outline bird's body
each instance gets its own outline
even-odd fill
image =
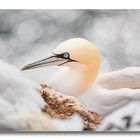
[[[108,90],[103,88],[98,85],[94,85],[88,92],[78,97],[83,104],[84,104],[92,111],[98,112],[103,118],[115,110],[123,106],[129,102],[135,100],[140,100],[140,89],[134,89],[124,88],[116,90]]]
[[[115,87],[111,90],[101,87],[107,85],[109,87],[107,88],[112,88],[113,86],[111,83],[110,86],[106,84],[109,83],[106,81],[107,83],[103,83],[99,85],[99,83],[92,83],[92,84],[87,91],[83,93],[83,94],[79,92],[78,88],[80,82],[76,79],[81,79],[77,77],[80,77],[82,73],[82,72],[78,71],[80,72],[77,71],[77,73],[69,68],[65,67],[66,68],[63,68],[55,74],[50,84],[53,88],[61,92],[62,93],[74,96],[78,98],[83,104],[87,106],[89,110],[97,112],[104,117],[106,116],[115,110],[119,108],[129,102],[133,100],[139,100],[140,98],[140,89],[132,89],[131,90],[130,85],[132,85],[131,81],[132,82],[133,80],[133,84],[135,83],[135,85],[140,86],[140,85],[137,80],[140,76],[140,68],[135,68],[134,67],[135,71],[133,71],[132,68],[127,69],[127,72],[125,68],[124,70],[121,72],[123,73],[117,72],[110,73],[110,75],[115,73],[118,79],[118,84],[120,85],[120,81],[119,83],[120,78],[125,80],[122,80],[122,83],[127,83],[127,85],[121,85],[122,86],[119,90],[118,86],[116,82],[115,82],[114,86],[118,89],[115,89]],[[111,81],[116,80],[116,77],[115,77],[111,79]],[[131,76],[132,81],[128,80]],[[125,75],[124,76],[124,72],[122,72],[125,71]],[[137,69],[137,74],[136,74],[136,70]]]
[[[125,90],[122,88],[128,88],[130,87],[121,86],[121,88],[123,89],[116,89],[108,90],[110,89],[105,89],[104,86],[106,86],[105,81],[111,77],[109,75],[106,79],[102,79],[103,82],[95,82],[96,79],[99,73],[100,65],[100,54],[94,45],[88,41],[84,39],[79,38],[75,38],[63,42],[54,50],[52,52],[48,57],[44,59],[28,65],[23,68],[23,70],[33,69],[36,68],[40,67],[56,65],[58,66],[62,66],[62,69],[55,74],[50,83],[50,86],[64,94],[75,96],[81,100],[85,105],[87,105],[90,110],[95,111],[103,116],[107,115],[115,109],[120,107],[129,101],[140,97],[140,91],[136,90],[134,96],[131,90],[133,89],[129,89]],[[115,82],[111,85],[115,84],[120,85],[120,81],[115,80],[119,77],[114,77]],[[129,73],[128,72],[128,77],[120,74],[122,76],[121,78],[125,79],[124,82],[129,77]]]

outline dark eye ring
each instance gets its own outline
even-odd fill
[[[69,57],[69,53],[67,52],[66,51],[63,55],[64,58],[68,59]]]

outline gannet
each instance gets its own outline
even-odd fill
[[[64,68],[59,71],[59,72],[55,74],[50,83],[52,87],[61,92],[65,94],[72,95],[79,95],[83,93],[89,89],[93,82],[96,78],[98,74],[100,66],[100,55],[98,51],[94,45],[88,41],[84,39],[79,38],[75,38],[66,41],[62,43],[51,53],[44,59],[28,65],[27,65],[21,69],[23,70],[27,70],[46,66],[52,66],[56,65],[59,66],[63,66]]]
[[[124,90],[122,85],[120,89],[110,90],[103,87],[106,84],[101,82],[97,82],[100,84],[96,84],[96,79],[99,73],[100,67],[100,54],[96,47],[92,43],[85,39],[79,38],[73,38],[63,42],[54,49],[46,58],[30,64],[24,66],[22,70],[28,70],[42,67],[51,66],[60,66],[63,68],[59,71],[52,77],[52,81],[49,84],[55,89],[63,93],[64,94],[75,96],[81,100],[89,109],[90,110],[94,111],[102,115],[102,116],[106,116],[107,115],[115,109],[123,105],[134,98],[137,99],[132,95],[137,93],[137,97],[140,97],[140,92],[138,91],[133,92],[133,90],[129,89]],[[127,79],[127,71],[125,76],[122,74],[121,76],[125,79]],[[116,82],[120,85],[120,81]],[[114,80],[114,84],[116,81],[118,80]],[[108,76],[107,80],[110,77]],[[118,77],[114,77],[114,79],[116,78]],[[105,81],[104,78],[103,81]],[[128,76],[129,78],[129,73]],[[126,88],[128,87],[123,87]]]

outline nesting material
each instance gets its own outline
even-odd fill
[[[42,87],[41,92],[42,96],[47,103],[47,105],[44,109],[44,111],[48,113],[51,117],[55,118],[64,119],[70,119],[72,115],[76,113],[80,115],[80,116],[83,120],[85,128],[83,129],[86,130],[96,130],[97,128],[100,124],[102,120],[101,116],[98,114],[97,113],[88,111],[85,106],[80,103],[79,100],[71,96],[63,95],[62,93],[58,92],[51,88],[46,85],[41,85]]]

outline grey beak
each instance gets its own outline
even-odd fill
[[[58,64],[58,66],[63,64],[68,62],[67,61],[67,60],[62,58],[58,58],[56,55],[52,54],[50,55],[46,58],[35,62],[27,65],[25,66],[21,69],[22,71],[27,70],[38,68],[49,66],[57,66]]]

